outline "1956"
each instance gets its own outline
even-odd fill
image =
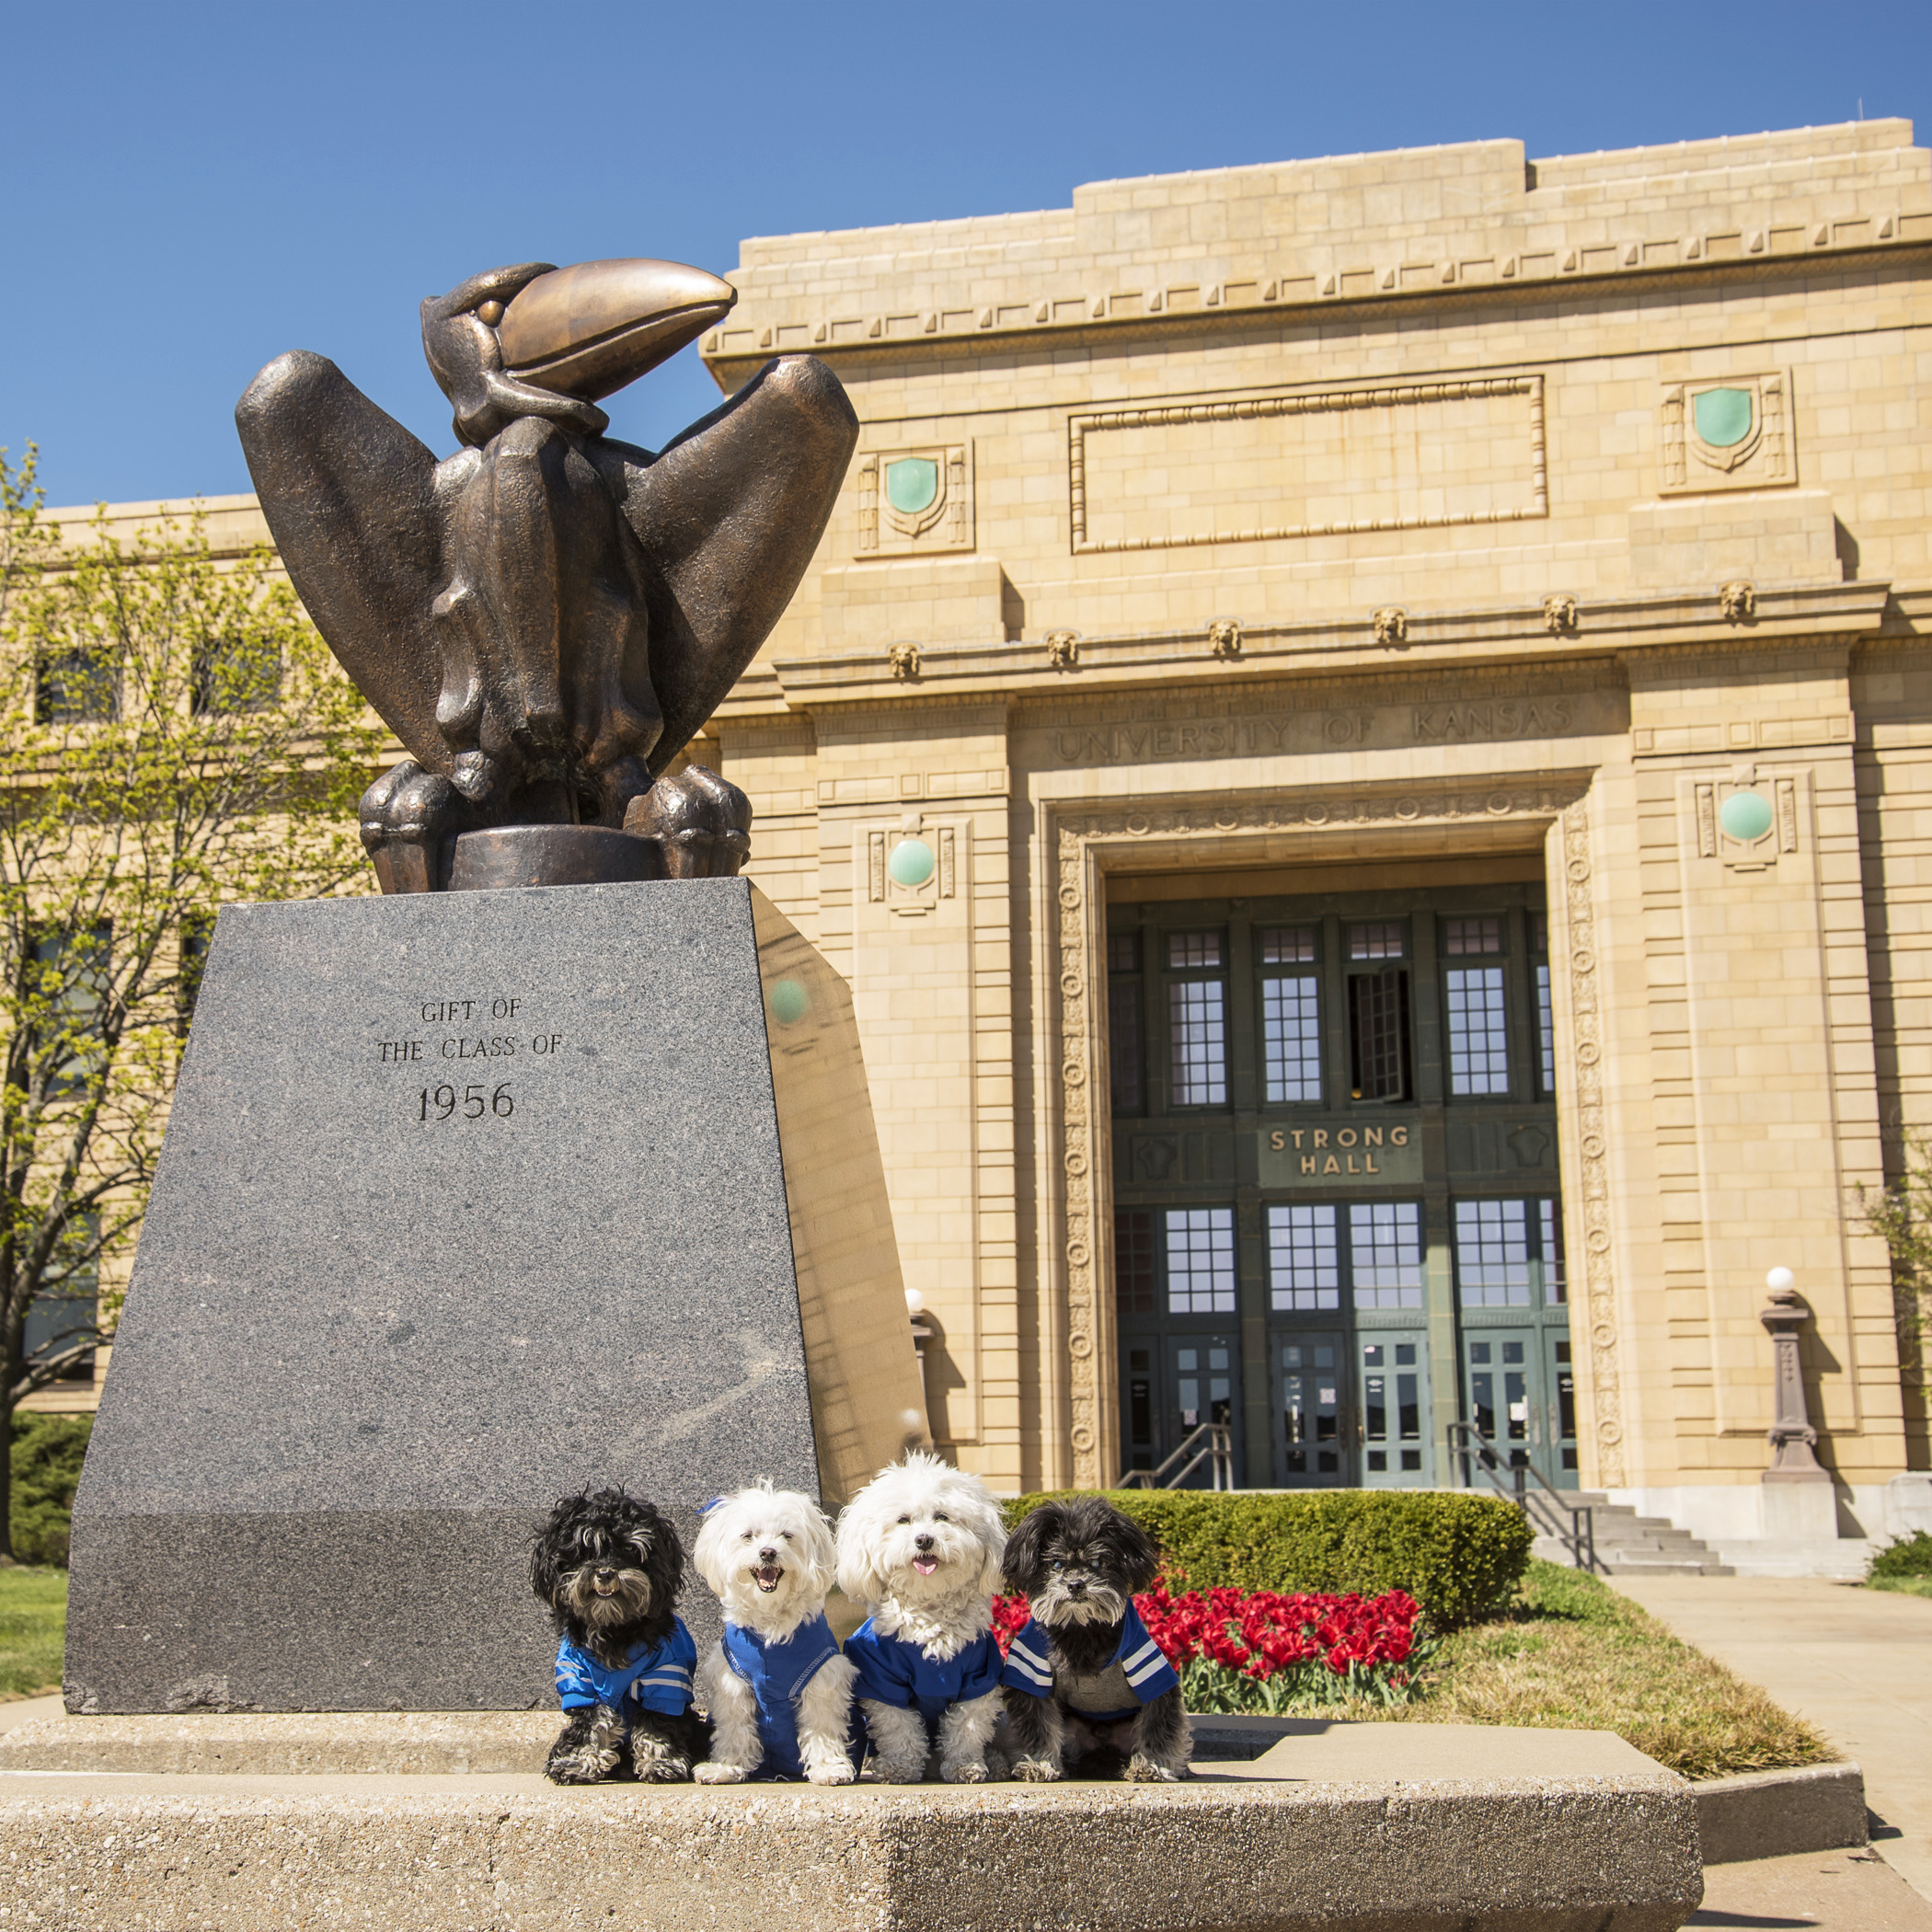
[[[492,1092],[483,1084],[471,1084],[464,1088],[460,1099],[455,1087],[446,1084],[420,1090],[420,1122],[448,1121],[454,1117],[482,1119],[489,1113],[506,1120],[513,1115],[513,1101],[508,1082],[498,1085]]]

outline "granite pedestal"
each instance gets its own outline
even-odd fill
[[[554,1639],[527,1583],[530,1542],[555,1498],[616,1481],[672,1507],[688,1543],[707,1498],[763,1476],[836,1502],[926,1431],[923,1399],[856,1029],[844,983],[747,880],[699,880],[244,906],[221,913],[123,1318],[75,1512],[65,1687],[72,1711],[528,1709],[549,1702]],[[694,1579],[682,1604],[701,1641],[716,1606]]]

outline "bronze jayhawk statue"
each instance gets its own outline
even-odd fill
[[[857,422],[837,377],[811,356],[776,358],[729,400],[655,454],[609,438],[599,401],[653,368],[728,313],[737,293],[704,270],[651,259],[616,259],[565,267],[531,262],[477,275],[421,305],[422,344],[464,447],[442,461],[317,354],[292,351],[264,367],[237,403],[236,424],[264,512],[291,580],[326,641],[409,754],[374,785],[362,802],[362,834],[385,892],[447,889],[460,834],[512,826],[580,826],[745,845],[743,796],[696,766],[671,780],[661,775],[736,682],[789,600],[823,532],[857,439]]]

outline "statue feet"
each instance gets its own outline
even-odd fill
[[[542,840],[524,840],[489,862],[468,847],[458,886],[575,883],[661,877],[681,879],[736,876],[749,854],[752,806],[744,793],[705,767],[693,765],[629,800],[621,833],[594,825],[573,826],[546,819],[519,821],[512,802],[509,823],[473,803],[451,782],[406,758],[368,789],[361,804],[361,834],[385,894],[451,890],[459,834],[470,832],[550,833],[558,850],[552,854]],[[652,843],[663,864],[624,862],[627,835]]]
[[[668,878],[735,877],[750,853],[751,802],[742,791],[703,765],[691,765],[674,776],[660,776],[649,791],[630,801],[623,822],[624,832],[656,839],[663,855]]]
[[[360,805],[360,833],[385,894],[444,890],[447,885],[457,835],[476,824],[475,810],[449,779],[423,770],[413,759],[405,758],[367,790]]]

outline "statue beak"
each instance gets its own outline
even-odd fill
[[[508,374],[526,384],[591,402],[610,395],[666,360],[729,312],[738,297],[730,284],[696,268],[655,259],[634,259],[593,261],[554,270],[527,283],[506,307],[497,331]]]

